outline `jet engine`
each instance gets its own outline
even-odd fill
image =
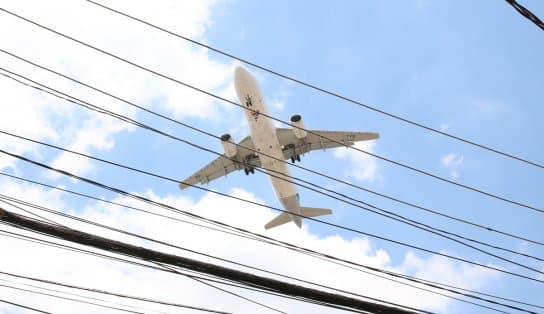
[[[232,142],[232,138],[230,134],[225,134],[221,136],[221,143],[223,147],[224,153],[226,157],[231,158],[235,157],[237,154],[237,148],[236,143]]]
[[[303,129],[305,129],[302,119],[301,115],[297,114],[295,114],[290,118],[291,124],[293,127],[293,132],[296,138],[299,139],[304,139],[307,135],[307,131]]]

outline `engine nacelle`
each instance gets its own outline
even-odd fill
[[[237,154],[237,148],[236,144],[232,142],[232,138],[230,134],[225,134],[221,136],[221,142],[226,157],[231,158],[235,157]]]
[[[293,131],[294,134],[297,139],[303,139],[307,136],[307,132],[303,123],[301,115],[297,114],[295,114],[290,119]]]

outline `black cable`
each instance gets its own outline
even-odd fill
[[[0,303],[4,303],[21,308],[37,312],[47,314],[53,314],[52,312],[48,312],[43,310],[41,310],[31,307],[27,306],[17,303],[5,300],[6,299],[0,299]]]
[[[225,276],[245,285],[255,286],[289,295],[302,296],[320,301],[322,297],[329,302],[342,304],[349,308],[363,309],[368,308],[384,309],[384,304],[396,304],[371,297],[364,298],[377,301],[378,303],[371,302],[342,295],[305,287],[260,276],[212,264],[205,263],[171,254],[164,253],[116,241],[106,238],[68,228],[53,226],[35,219],[12,213],[2,209],[2,222],[20,229],[33,231],[46,234],[55,238],[65,239],[104,250],[116,252],[144,260],[161,260],[178,266],[191,268],[204,273],[210,272],[218,276]],[[414,310],[412,308],[405,306],[398,306],[398,308]],[[386,306],[390,311],[394,308]],[[431,313],[426,311],[418,311],[420,312]]]
[[[212,286],[213,287],[223,292],[234,296],[239,298],[250,302],[256,304],[260,306],[279,313],[287,314],[287,313],[262,303],[251,299],[234,292],[218,287],[197,278],[194,278],[194,280],[204,285]],[[172,267],[156,262],[152,262],[155,264],[159,266],[170,270],[177,273],[177,271]]]
[[[441,233],[446,233],[470,241],[510,252],[539,260],[540,258],[529,255],[530,254],[520,253],[494,245],[490,245],[481,241],[475,240],[423,224],[369,204],[341,194],[340,195],[372,207],[378,209],[381,213],[369,208],[358,205],[353,203],[314,189],[298,183],[292,182],[293,183],[319,193],[354,206],[389,218],[410,225],[414,227],[437,235],[496,258],[539,273],[544,274],[541,270],[507,259],[503,257],[486,251]],[[73,103],[98,112],[112,116],[121,120],[168,137],[214,154],[222,157],[223,155],[214,151],[201,146],[179,138],[151,127],[125,116],[118,114],[63,93],[54,91],[63,95],[64,97],[52,94]],[[12,134],[8,132],[0,131],[5,134],[17,137],[54,148],[59,149],[90,158],[143,173],[150,174],[139,170],[114,163],[105,160],[58,147],[54,145],[48,144]],[[167,180],[178,183],[178,181],[170,178],[162,177]],[[288,181],[281,176],[277,176],[267,173],[270,175]],[[35,86],[33,87],[45,92],[47,91]],[[320,187],[319,188],[332,192],[336,192]],[[41,84],[44,88],[50,88]],[[308,181],[297,179],[307,183]],[[77,101],[70,99],[75,98]],[[32,81],[34,83],[39,84],[39,83]],[[32,87],[32,85],[26,84],[27,85]]]
[[[522,5],[517,2],[518,1],[512,0],[504,0],[508,3],[513,7],[523,16],[532,22],[538,27],[543,30],[544,30],[544,22],[541,20],[534,14],[529,10]]]
[[[217,53],[241,62],[279,77],[299,84],[312,89],[357,105],[381,114],[401,121],[410,125],[418,127],[456,140],[515,160],[540,168],[544,168],[544,165],[534,162],[528,160],[473,141],[465,139],[447,132],[430,127],[421,123],[415,122],[407,118],[394,114],[385,111],[339,94],[334,92],[303,81],[288,75],[282,74],[269,68],[259,65],[251,61],[239,57],[195,40],[176,33],[136,17],[91,0],[87,0],[88,2],[128,18],[189,42]],[[512,0],[505,0],[508,2],[516,2]],[[543,28],[541,21],[539,27]]]
[[[195,254],[240,266],[270,274],[292,280],[300,281],[300,282],[339,292],[346,294],[350,294],[355,296],[389,304],[395,306],[403,306],[401,305],[373,298],[355,293],[321,284],[271,271],[241,263],[209,254],[204,253],[159,240],[116,228],[65,213],[53,210],[49,208],[28,202],[12,197],[0,194],[0,198],[5,199],[27,206],[67,218],[78,221],[109,230],[159,244],[167,246]]]
[[[375,268],[345,260],[304,248],[291,244],[277,240],[271,241],[266,237],[261,238],[254,236],[249,236],[239,233],[233,233],[219,229],[201,225],[195,224],[200,227],[241,237],[281,247],[331,263],[383,279],[421,290],[453,299],[458,301],[480,306],[480,304],[475,303],[461,299],[452,296],[427,289],[388,277],[373,273],[378,272],[403,279],[468,297],[481,300],[492,303],[495,302],[468,294],[461,293],[455,290],[445,289],[443,286],[464,291],[483,295],[523,305],[544,308],[540,306],[480,292],[447,285],[404,275]],[[60,188],[46,184],[3,173],[0,173],[2,175],[47,187],[80,196],[126,208],[144,212],[151,214],[155,213],[144,210],[123,204],[118,203],[76,192]],[[367,271],[353,266],[355,266],[375,271],[373,272]],[[159,216],[176,220],[178,219],[167,216],[159,215]],[[353,265],[351,266],[345,264],[345,263]]]
[[[517,239],[544,246],[544,243],[499,230],[463,219],[451,216],[435,210],[427,208],[392,197],[360,186],[344,180],[339,179],[317,171],[295,164],[290,165],[309,172],[335,181],[381,197],[389,199],[402,204],[434,214],[463,223],[489,231]],[[220,140],[220,137],[206,131],[153,111],[100,89],[58,72],[30,61],[0,48],[0,51],[11,56],[41,69],[62,77],[76,83],[113,98],[131,106],[135,107],[146,112],[182,126]],[[233,143],[238,147],[257,152],[255,149],[241,145],[237,143]],[[288,163],[284,160],[278,159],[272,156],[258,152],[261,154],[284,163]],[[61,97],[62,99],[67,100],[66,98]],[[61,96],[53,94],[57,97]],[[334,193],[341,194],[336,192]]]
[[[363,153],[413,171],[456,186],[468,190],[521,207],[544,213],[544,209],[542,209],[503,197],[495,194],[448,179],[397,161],[372,153],[366,151],[353,146],[348,146],[343,143],[337,141],[316,133],[310,130],[306,130],[297,126],[263,113],[259,113],[260,115],[294,128],[300,129],[324,139],[347,147]],[[99,52],[138,68],[173,82],[200,92],[212,97],[229,103],[242,108],[248,111],[255,112],[255,110],[239,104],[204,90],[150,69],[128,60],[106,51],[69,36],[33,21],[0,7],[0,10],[11,15],[41,28]]]
[[[359,267],[414,282],[468,297],[483,300],[487,302],[494,303],[495,302],[468,294],[461,293],[457,291],[460,290],[472,293],[479,294],[515,303],[544,309],[544,307],[520,301],[462,288],[426,280],[401,274],[383,270],[368,266],[349,261],[284,242],[259,235],[261,238],[254,236],[249,236],[239,233],[233,233],[219,229],[201,225],[195,224],[200,227],[241,237],[281,247],[309,256],[360,272],[414,288],[447,297],[455,300],[481,306],[478,304],[417,286],[401,281],[358,268]],[[0,172],[0,175],[8,176],[12,178],[39,185],[99,201],[151,214],[155,213],[130,206],[114,202],[53,186],[35,181],[7,174]],[[177,219],[168,216],[158,215],[165,218]],[[444,287],[453,288],[458,290],[444,289]]]
[[[23,76],[26,79],[45,88],[51,89],[64,96],[60,96],[36,86],[24,83],[6,74],[0,73],[1,74],[26,85],[45,92],[70,102],[100,113],[106,114],[124,121],[173,139],[185,143],[189,145],[209,152],[219,156],[224,156],[214,151],[201,146],[179,138],[151,127],[125,116],[110,111],[53,89],[31,80]],[[341,199],[316,190],[294,182],[292,183],[299,185],[330,197],[371,212],[405,223],[422,230],[432,233],[450,240],[496,258],[539,273],[544,274],[544,272],[538,269],[507,259],[503,257],[486,251],[440,233],[442,230],[436,228],[432,228],[439,231],[439,232],[428,230],[429,226],[421,227],[422,224],[417,225],[412,222],[403,220],[409,220],[405,217],[397,218],[392,217],[389,215],[397,215],[387,210],[388,214],[379,213],[371,209],[363,207]],[[474,242],[487,245],[494,248],[514,252],[511,250],[506,249],[493,245],[489,245],[477,240],[469,239]],[[118,165],[120,164],[113,163],[76,152],[65,150],[73,153],[91,158],[112,164]],[[139,170],[121,165],[121,167],[148,174],[144,171]],[[269,173],[267,174],[283,180],[287,180],[285,178],[276,176]],[[178,183],[178,181],[170,178],[162,177],[168,180]],[[48,146],[58,148],[54,145],[44,144]],[[466,239],[468,238],[457,235],[455,236]],[[375,206],[372,206],[382,211],[383,210]],[[20,75],[7,71],[8,72],[20,76]],[[367,203],[363,202],[362,203],[369,205]],[[540,258],[532,257],[536,259]],[[454,233],[448,232],[450,234]]]
[[[473,239],[419,222],[397,214],[389,210],[385,210],[379,207],[373,205],[317,185],[308,181],[294,177],[290,177],[328,192],[336,193],[343,197],[376,209],[375,210],[344,200],[332,195],[319,191],[314,188],[306,186],[302,184],[286,180],[285,178],[279,176],[271,175],[277,178],[284,180],[297,185],[356,207],[394,220],[399,222],[404,223],[421,230],[429,232],[436,235],[447,239],[485,254],[527,269],[535,271],[540,273],[541,271],[535,268],[527,266],[486,251],[451,237],[452,236],[496,249],[541,261],[544,261],[544,259],[528,254],[519,252]],[[119,166],[119,164],[114,163],[98,158],[70,150],[54,145],[31,139],[0,130],[1,133],[57,149],[103,162]],[[266,174],[263,170],[257,169],[257,170]],[[214,152],[217,156],[221,154]]]
[[[414,245],[372,234],[355,229],[341,226],[336,224],[315,219],[310,217],[306,217],[295,213],[290,213],[300,217],[332,226],[359,234],[372,237],[425,252],[461,261],[484,268],[490,269],[524,279],[541,283],[544,283],[544,280],[539,279],[497,268],[446,254],[430,250]],[[124,195],[129,195],[124,191],[116,188],[108,187],[95,181],[72,174],[63,170],[59,170],[39,162],[29,159],[25,157],[0,150],[3,153],[21,160],[23,160],[47,169],[52,170],[82,181],[95,185],[102,186],[113,191],[115,191]],[[221,195],[231,198],[236,199],[259,206],[269,208],[277,211],[286,212],[283,210],[248,200],[226,194],[201,187],[194,186],[197,188]],[[134,196],[145,201],[145,198],[138,196]],[[173,208],[178,212],[183,212],[175,208]]]
[[[15,201],[23,204],[29,206],[57,214],[59,214],[51,210],[41,206],[37,206],[33,204],[30,204],[26,202],[15,199]],[[235,264],[255,269],[276,275],[285,277],[284,275],[266,271],[259,268],[253,267],[247,265],[236,263]],[[295,278],[287,276],[287,278],[292,279],[299,280],[307,283],[314,284],[316,283],[309,282]],[[497,304],[505,306],[505,305],[497,302],[491,301],[491,303]],[[83,219],[84,222],[90,223],[94,225],[98,225],[95,223],[86,221]],[[76,219],[81,221],[81,219],[72,216],[71,218]],[[519,309],[519,308],[506,305],[508,307],[514,308],[515,309]],[[348,291],[344,291],[340,290],[340,291],[345,293],[349,293]],[[232,261],[225,260],[228,262],[232,263]],[[329,288],[331,287],[322,286],[325,288]],[[6,197],[4,196],[0,194],[0,197]],[[210,256],[213,258],[217,258],[218,257]],[[98,224],[99,225],[103,227],[105,227],[105,226]],[[111,228],[106,226],[106,228],[111,229]],[[189,251],[194,253],[194,251],[189,250]],[[8,199],[12,200],[13,201],[9,196]],[[59,215],[65,216],[67,216],[63,214]],[[219,259],[224,261],[226,261],[223,259]],[[477,298],[475,299],[480,299],[481,301],[481,298]],[[320,287],[321,285],[316,284]],[[359,297],[360,295],[355,294]],[[126,232],[120,231],[124,233]],[[201,254],[199,253],[197,252],[197,254]],[[119,230],[115,230],[118,231],[119,233]],[[471,303],[473,302],[468,302]]]
[[[0,270],[0,274],[4,275],[46,284],[51,285],[59,286],[67,288],[73,289],[106,295],[135,300],[144,302],[181,308],[193,310],[202,311],[213,313],[224,314],[229,314],[226,312],[208,309],[182,304],[163,301],[150,298],[128,295],[122,293],[90,288],[74,285],[64,283],[56,281],[49,280],[16,274]]]
[[[39,291],[32,290],[23,288],[0,284],[0,287],[8,288],[17,290],[25,292],[37,294],[50,297],[62,299],[63,300],[86,304],[95,306],[124,312],[139,314],[146,314],[143,312],[139,312],[135,311],[107,305],[99,304],[94,302],[81,300],[63,296],[56,295]],[[83,297],[82,295],[78,297]],[[108,301],[100,300],[106,302]]]
[[[181,275],[192,280],[200,282],[199,280],[220,283],[239,288],[253,290],[247,286],[234,285],[228,282],[223,282],[204,277],[203,276],[191,275],[184,272],[170,270],[163,267],[160,267],[134,261],[99,253],[77,248],[70,246],[49,241],[35,238],[24,235],[16,234],[2,230],[0,230],[0,235],[5,235],[1,233],[6,233],[10,234],[9,237],[16,238],[20,240],[41,244],[48,246],[67,250],[112,260],[119,262],[122,262],[137,266],[148,268],[155,270]],[[212,284],[207,285],[222,292],[225,290],[219,288]],[[287,298],[296,299],[300,301],[305,301],[290,296],[278,295]],[[266,294],[271,294],[269,291],[259,291]],[[11,225],[3,222],[0,222],[7,225]],[[257,304],[259,302],[252,302]],[[30,240],[26,239],[30,237]],[[272,294],[273,295],[277,296],[276,294]]]
[[[47,294],[42,294],[40,290],[46,291],[50,293],[56,293],[62,295],[67,295],[73,297],[78,297],[84,299],[113,304],[118,306],[122,306],[127,308],[131,308],[135,310],[146,311],[142,313],[146,313],[151,312],[163,314],[167,314],[169,313],[158,310],[142,308],[137,306],[129,305],[107,300],[86,295],[82,295],[74,293],[31,284],[12,280],[0,278],[0,282],[4,282],[0,286],[7,288],[15,289],[19,290],[20,286],[24,286],[29,290],[20,289],[22,291],[40,294],[48,296]],[[38,289],[38,291],[32,290],[30,289]],[[79,300],[74,300],[75,302],[79,302]],[[97,306],[101,306],[101,304],[96,304]],[[118,310],[124,311],[124,309],[120,309]],[[51,296],[53,297],[59,297],[58,296]],[[112,308],[116,310],[118,308]]]

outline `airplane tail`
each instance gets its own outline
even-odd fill
[[[283,212],[265,225],[265,229],[268,229],[279,226],[288,222],[293,221],[300,229],[302,217],[294,215],[288,212]],[[300,215],[307,217],[313,217],[331,214],[333,212],[329,209],[327,209],[308,207],[300,207]]]

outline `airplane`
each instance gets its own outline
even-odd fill
[[[246,175],[253,174],[256,167],[264,169],[269,176],[277,197],[282,205],[285,211],[266,224],[265,229],[276,227],[292,221],[300,228],[302,217],[314,217],[333,213],[330,209],[307,207],[301,207],[296,185],[292,182],[286,160],[290,159],[292,163],[300,162],[300,156],[314,150],[350,146],[359,141],[379,139],[379,134],[370,132],[353,132],[310,130],[305,129],[301,115],[295,114],[290,118],[292,128],[276,128],[269,117],[266,105],[255,77],[248,70],[238,65],[235,70],[234,80],[236,93],[241,103],[248,109],[244,110],[251,134],[237,144],[234,143],[230,134],[223,134],[221,138],[224,154],[211,162],[179,184],[181,190],[196,184],[205,184],[234,171],[243,169]]]

